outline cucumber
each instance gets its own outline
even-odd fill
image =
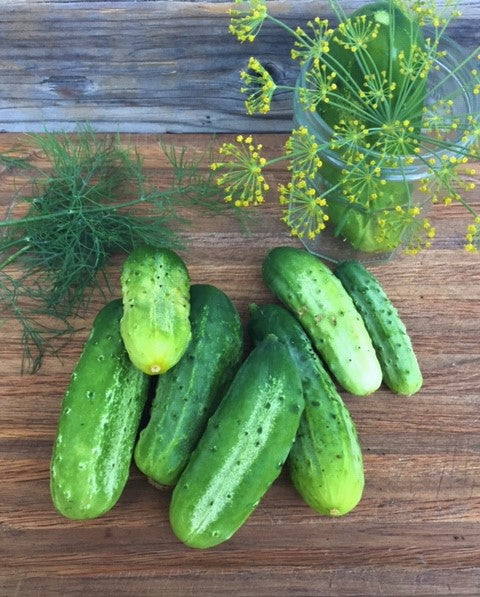
[[[50,486],[53,503],[61,514],[72,519],[88,519],[98,517],[112,508],[118,500],[127,481],[135,439],[147,395],[149,378],[131,364],[123,344],[119,329],[119,322],[122,315],[122,300],[115,300],[105,306],[96,316],[91,333],[71,377],[69,385],[63,400],[51,462]]]
[[[276,247],[269,252],[263,261],[263,277],[266,284],[272,291],[295,315],[310,337],[314,346],[323,358],[333,375],[344,389],[356,395],[367,395],[378,389],[382,380],[382,372],[371,341],[362,319],[345,289],[329,268],[313,255],[301,249],[290,247]]]
[[[333,382],[321,363],[304,331],[292,315],[281,306],[272,304],[259,307],[251,304],[248,328],[255,345],[262,341],[270,334],[275,334],[288,350],[298,370],[302,384],[305,404],[295,442],[290,452],[287,462],[292,482],[305,501],[316,511],[326,516],[340,516],[349,512],[361,501],[364,485],[364,476],[362,452],[354,423]]]
[[[184,544],[197,548],[208,548],[228,540],[244,523],[280,472],[293,443],[304,404],[300,379],[295,366],[287,350],[276,337],[270,336],[257,346],[243,363],[201,438],[173,492],[170,508],[170,520],[173,531]]]
[[[213,286],[200,284],[191,286],[190,315],[192,339],[180,362],[158,379],[149,422],[141,432],[134,453],[135,462],[139,469],[158,484],[165,485],[174,485],[187,462],[210,416],[217,405],[220,391],[231,379],[240,361],[243,342],[240,318],[234,305],[222,291]]]
[[[189,319],[189,298],[190,278],[186,266],[180,257],[171,250],[154,248],[145,246],[135,250],[129,255],[124,264],[121,279],[124,313],[120,325],[121,334],[131,361],[141,370],[150,375],[154,375],[164,373],[178,362],[184,353],[191,338],[191,331]]]
[[[422,386],[423,378],[413,347],[405,326],[398,313],[378,281],[364,266],[357,262],[351,261],[339,264],[335,269],[335,273],[352,298],[365,323],[367,329],[370,335],[382,368],[384,382],[393,392],[404,395],[411,395],[417,392]]]

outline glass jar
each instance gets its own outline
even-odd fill
[[[398,217],[398,226],[394,214],[402,214],[414,207],[418,207],[425,216],[431,205],[431,197],[420,190],[432,174],[432,164],[439,161],[439,155],[430,148],[423,148],[419,155],[396,158],[397,166],[393,168],[380,168],[379,177],[383,180],[382,198],[371,202],[367,195],[358,197],[352,204],[338,189],[326,194],[328,205],[326,209],[329,219],[326,228],[313,239],[305,237],[301,239],[306,249],[328,261],[335,263],[353,258],[364,263],[389,260],[405,246],[408,228],[405,218]],[[469,114],[478,114],[480,110],[480,97],[471,91],[471,72],[474,67],[465,50],[448,37],[443,35],[438,49],[447,53],[431,69],[427,83],[426,107],[431,106],[443,98],[455,97],[448,116],[452,119]],[[332,140],[333,131],[317,112],[306,109],[300,100],[299,88],[308,87],[306,75],[311,64],[307,61],[302,68],[297,81],[293,106],[295,127],[306,127],[319,145],[324,146]],[[323,163],[313,184],[320,196],[337,184],[346,170],[351,169],[339,153],[329,147],[318,154]],[[454,136],[450,135],[447,140],[458,146],[467,147],[473,139],[464,139],[460,129]],[[369,150],[369,158],[379,163],[380,154]],[[385,231],[385,221],[394,222],[387,235]],[[459,157],[457,153],[442,150],[440,154]]]

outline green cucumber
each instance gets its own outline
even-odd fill
[[[134,453],[135,462],[139,469],[160,485],[174,485],[185,466],[210,416],[217,405],[220,391],[231,379],[240,361],[243,343],[240,317],[234,305],[222,291],[213,286],[200,284],[191,286],[190,301],[190,317],[192,333],[192,339],[180,362],[158,379],[149,422],[141,432]]]
[[[394,392],[404,395],[412,395],[421,388],[423,381],[421,370],[405,326],[398,313],[378,281],[364,266],[357,262],[352,261],[339,264],[335,269],[335,273],[352,298],[358,310],[362,316],[375,348],[382,368],[384,382]]]
[[[361,501],[364,485],[364,474],[362,453],[354,423],[332,380],[321,363],[304,331],[294,317],[281,306],[272,304],[259,307],[251,304],[248,328],[255,345],[274,333],[288,350],[298,370],[302,383],[305,405],[295,442],[290,452],[287,463],[293,484],[306,502],[319,513],[330,516],[340,516],[349,512]]]
[[[367,395],[378,389],[382,380],[382,372],[371,341],[362,319],[345,289],[329,268],[313,255],[301,249],[290,247],[276,247],[268,253],[263,264],[263,277],[266,284],[272,291],[295,315],[309,335],[316,349],[320,354],[337,380],[344,389],[356,395]]]
[[[295,366],[287,350],[276,337],[270,336],[253,350],[241,366],[220,405],[210,420],[206,429],[174,489],[170,509],[170,520],[173,531],[182,542],[194,548],[208,548],[227,540],[242,526],[281,471],[293,443],[304,404],[300,379]]]
[[[66,517],[74,519],[88,519],[98,517],[112,508],[119,499],[128,478],[133,449],[142,411],[147,397],[149,378],[132,365],[124,348],[119,329],[119,322],[122,315],[122,300],[115,300],[105,306],[96,316],[91,333],[71,377],[70,383],[63,400],[51,462],[50,488],[53,502],[58,511]]]
[[[164,373],[178,362],[184,353],[191,338],[191,332],[189,318],[189,297],[190,279],[188,271],[182,259],[171,250],[154,248],[145,246],[135,250],[129,255],[124,264],[121,279],[124,313],[120,326],[122,337],[131,360],[139,369],[150,375],[154,375]]]

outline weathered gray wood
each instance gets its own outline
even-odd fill
[[[79,121],[89,120],[101,131],[146,132],[286,131],[291,124],[291,106],[288,94],[276,102],[271,114],[265,117],[248,117],[245,113],[238,75],[252,53],[268,64],[281,82],[294,83],[298,66],[289,59],[291,40],[282,29],[268,24],[255,44],[239,44],[228,32],[228,9],[233,4],[217,0],[203,1],[174,0],[129,2],[102,1],[11,0],[0,3],[0,131],[40,131],[45,128],[72,130]],[[284,1],[272,0],[269,4],[273,12],[294,27],[317,15],[324,17],[333,15],[327,1],[296,0]],[[452,30],[452,35],[467,48],[480,45],[480,1],[461,3],[464,14]],[[347,0],[341,4],[347,11],[361,4],[363,0]]]

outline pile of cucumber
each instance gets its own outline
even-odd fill
[[[131,460],[153,483],[174,487],[170,507],[170,523],[179,540],[191,547],[207,548],[228,540],[248,518],[286,463],[292,482],[307,504],[324,516],[343,516],[360,502],[364,485],[362,453],[353,421],[337,389],[337,384],[352,394],[367,395],[377,390],[383,380],[394,392],[410,396],[422,386],[422,376],[405,327],[377,280],[358,262],[341,263],[334,272],[305,250],[282,246],[269,251],[262,266],[265,283],[283,304],[250,305],[248,332],[254,346],[245,359],[242,327],[238,312],[229,298],[218,287],[202,284],[191,285],[187,266],[175,252],[141,247],[126,259],[121,278],[123,300],[113,300],[98,313],[63,400],[51,465],[51,495],[56,509],[66,517],[80,520],[98,517],[115,506],[128,479]],[[151,396],[147,425],[140,430],[141,416]]]

